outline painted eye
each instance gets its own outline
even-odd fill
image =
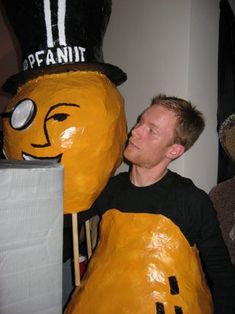
[[[68,116],[69,118],[69,114],[63,113],[59,113],[55,114],[49,118],[48,117],[48,121],[49,119],[53,119],[60,122],[66,120],[67,118]]]
[[[15,129],[23,129],[27,127],[32,121],[35,116],[36,112],[36,106],[32,100],[28,99],[24,99],[17,104],[12,112],[11,116],[10,121],[11,126]]]

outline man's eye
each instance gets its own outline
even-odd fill
[[[137,123],[138,126],[140,126],[144,124],[144,121],[141,119],[139,119],[139,121]]]
[[[150,128],[149,131],[151,134],[156,135],[159,133],[154,129]]]
[[[48,119],[48,120],[51,119],[55,120],[60,122],[66,120],[69,115],[70,114],[62,113],[57,113],[59,114],[55,114],[49,118]]]

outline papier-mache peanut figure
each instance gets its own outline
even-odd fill
[[[106,184],[109,178],[120,164],[127,135],[126,119],[124,109],[124,100],[117,87],[126,80],[126,74],[118,67],[104,62],[102,49],[103,39],[110,17],[112,6],[111,0],[33,0],[11,1],[3,0],[3,8],[19,42],[22,61],[22,71],[10,77],[3,86],[4,91],[13,94],[2,115],[3,121],[4,145],[3,150],[6,158],[16,160],[50,160],[61,163],[64,167],[64,214],[73,214],[89,208]],[[63,262],[71,257],[71,247],[72,237],[70,216],[66,215],[64,229],[64,247]],[[76,285],[79,280],[79,273],[75,278]],[[75,260],[75,268],[79,262]]]
[[[111,0],[61,0],[55,1],[43,0],[19,1],[3,0],[7,15],[19,41],[22,52],[23,70],[17,74],[9,78],[2,89],[13,94],[3,114],[4,152],[6,158],[11,159],[39,160],[43,159],[54,160],[61,163],[64,167],[64,213],[75,213],[89,208],[104,187],[108,179],[120,164],[123,150],[126,139],[126,123],[123,98],[116,86],[120,84],[126,80],[126,74],[116,66],[103,62],[102,43],[111,12]]]

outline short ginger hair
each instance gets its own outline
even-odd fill
[[[191,102],[180,98],[174,97],[169,97],[163,94],[159,94],[153,98],[151,102],[151,106],[158,105],[163,107],[175,113],[177,120],[177,125],[175,130],[174,143],[177,143],[183,145],[186,152],[194,144],[201,134],[205,127],[205,120],[203,114],[193,106]]]

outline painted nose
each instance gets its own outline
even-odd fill
[[[37,139],[40,139],[40,142],[36,143],[32,143],[31,146],[35,148],[41,148],[50,146],[50,142],[47,132],[48,131],[44,128],[39,131],[37,131]]]

